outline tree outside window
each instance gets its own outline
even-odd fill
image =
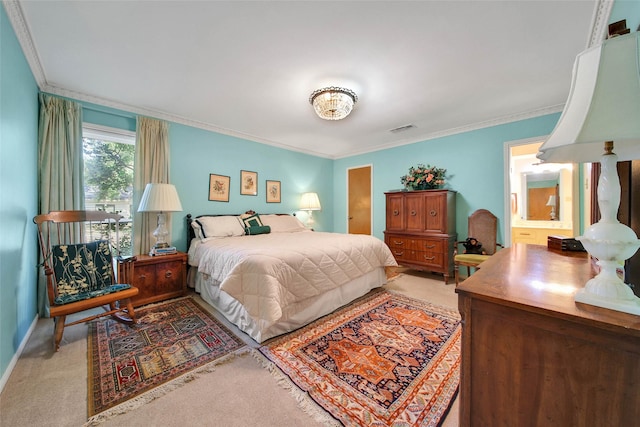
[[[98,130],[84,128],[83,133],[84,167],[85,199],[85,209],[90,210],[101,210],[113,213],[117,213],[124,217],[124,224],[119,231],[120,239],[119,246],[122,255],[132,255],[132,247],[133,187],[134,172],[135,136],[128,134],[114,136],[114,132],[102,132]]]

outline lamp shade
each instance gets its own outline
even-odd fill
[[[620,161],[640,159],[640,32],[635,32],[627,35],[610,38],[598,46],[588,49],[577,56],[574,66],[570,93],[563,112],[555,128],[549,138],[541,147],[537,157],[543,161],[556,163],[573,162],[581,163],[598,161],[604,152],[604,141],[614,141],[614,152]]]
[[[321,210],[321,205],[317,193],[313,192],[304,193],[301,198],[300,209],[303,210],[313,211],[316,210]]]
[[[554,195],[550,195],[548,200],[546,204],[546,206],[555,206],[556,204],[556,196]]]
[[[172,212],[182,211],[182,207],[175,186],[170,184],[158,183],[149,183],[146,186],[138,208],[138,212]]]

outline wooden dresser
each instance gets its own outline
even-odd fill
[[[447,284],[449,276],[453,276],[453,255],[454,245],[457,238],[455,218],[455,212],[456,192],[447,190],[423,190],[421,191],[391,192],[386,193],[386,221],[385,242],[391,250],[398,264],[416,269],[442,273]]]
[[[478,271],[458,286],[459,308],[463,321],[460,397],[460,426],[627,426],[640,425],[640,317],[573,302],[573,294],[594,274],[585,253],[551,251],[540,245],[517,244],[494,254]]]

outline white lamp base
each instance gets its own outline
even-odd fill
[[[584,288],[577,292],[575,296],[575,301],[633,314],[640,315],[640,298],[636,297],[631,288],[618,277],[616,270],[619,263],[633,256],[640,246],[640,241],[633,230],[617,220],[617,214],[620,203],[620,185],[616,167],[617,161],[617,156],[610,152],[602,156],[601,161],[602,169],[598,184],[598,199],[601,215],[600,221],[592,225],[585,230],[584,235],[577,238],[583,245],[587,252],[595,257],[600,268],[598,275],[588,281]]]
[[[640,315],[640,298],[634,295],[632,289],[619,278],[616,271],[617,263],[613,261],[598,261],[597,263],[601,268],[600,273],[596,276],[588,281],[584,288],[579,290],[575,296],[575,301],[578,302],[606,308],[614,310],[633,314]]]
[[[313,229],[314,225],[313,212],[312,210],[308,210],[308,219],[306,225],[307,228],[309,229]]]

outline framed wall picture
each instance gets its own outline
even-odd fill
[[[258,176],[257,172],[248,171],[242,170],[241,173],[241,183],[240,194],[243,195],[253,195],[253,196],[257,195],[257,182]]]
[[[229,202],[230,177],[221,175],[214,174],[210,174],[209,191],[209,200],[214,201]]]
[[[266,203],[281,203],[281,181],[267,180],[266,183]]]

